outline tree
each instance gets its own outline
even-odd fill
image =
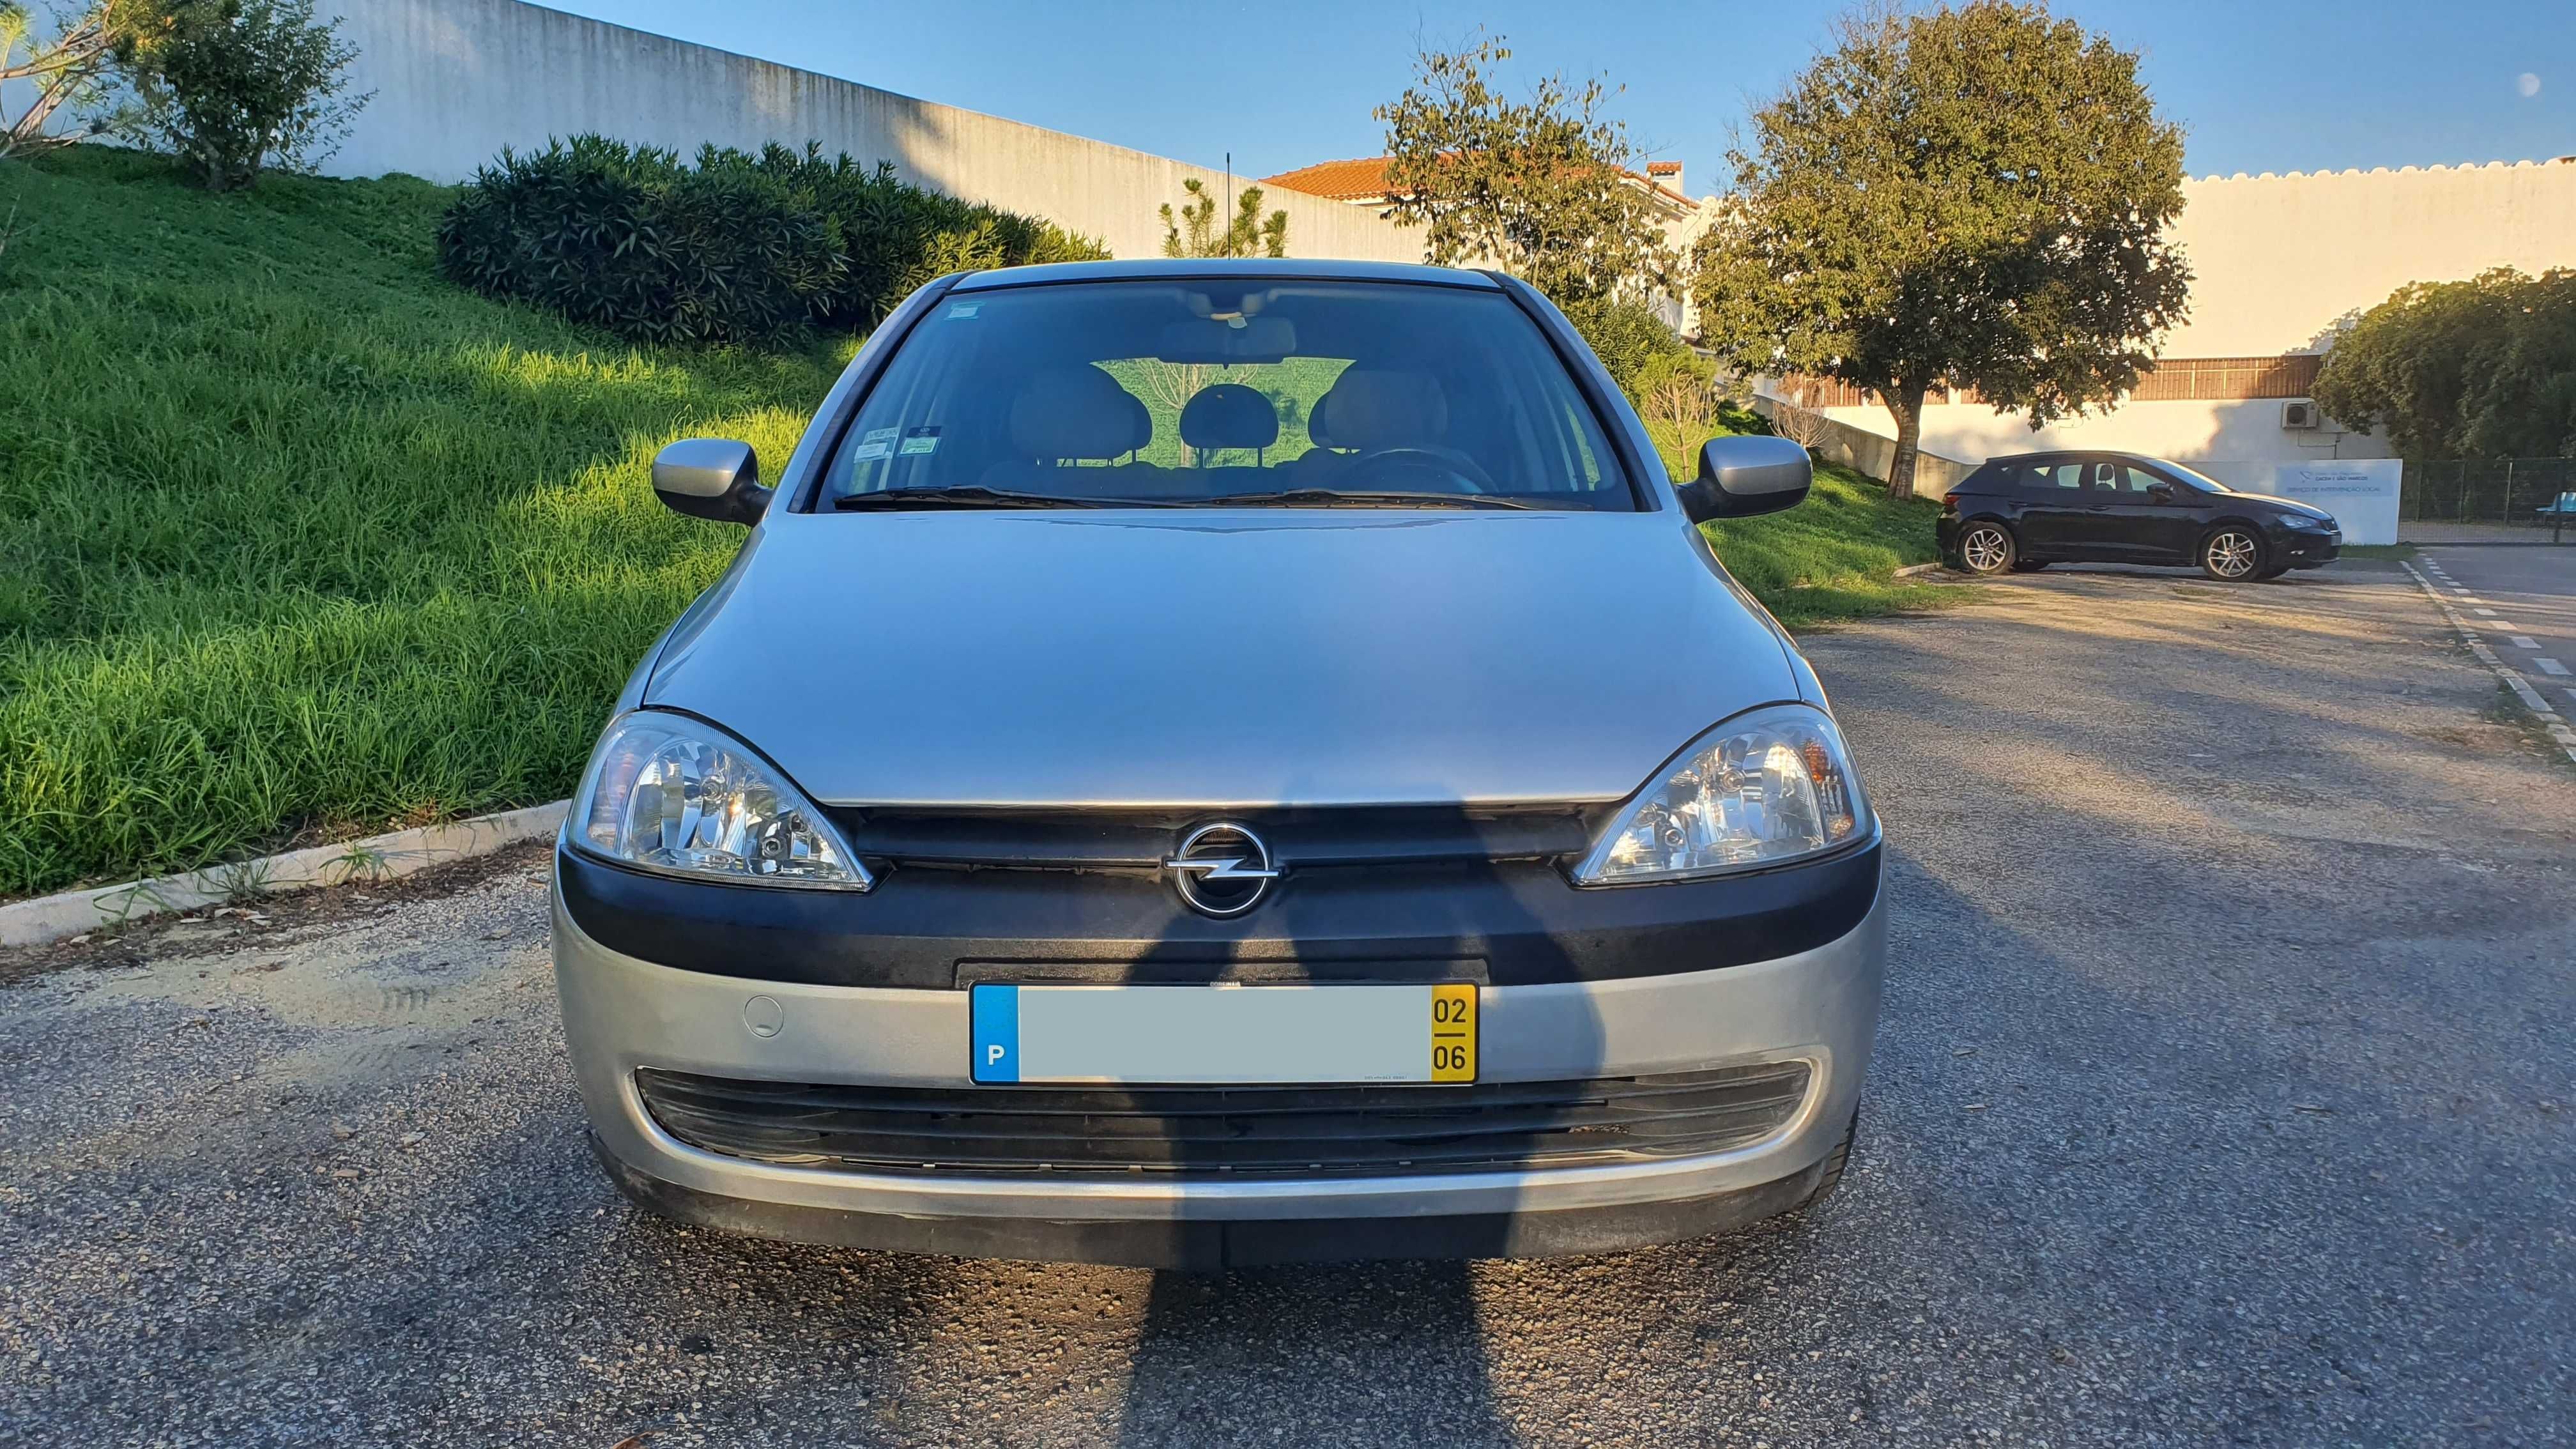
[[[2400,455],[2418,458],[2556,456],[2576,446],[2576,271],[2552,270],[2537,278],[2503,267],[2464,282],[2408,284],[2365,313],[2338,338],[2313,388],[2321,409],[2347,425],[2364,429],[2384,427]]]
[[[347,68],[357,51],[337,37],[341,19],[315,22],[312,0],[193,0],[178,11],[177,23],[150,34],[119,37],[118,62],[136,97],[116,125],[130,139],[169,150],[210,190],[225,191],[252,185],[264,167],[306,171],[331,154],[371,95],[345,96]]]
[[[1218,197],[1207,192],[1203,180],[1188,177],[1181,184],[1194,200],[1183,204],[1176,219],[1174,207],[1167,202],[1160,207],[1160,217],[1167,231],[1162,252],[1170,258],[1285,256],[1289,216],[1284,210],[1274,211],[1265,219],[1259,215],[1264,193],[1259,186],[1248,186],[1236,197],[1236,211],[1222,234],[1216,232]]]
[[[1521,102],[1506,98],[1488,74],[1512,55],[1501,37],[1487,37],[1462,51],[1418,53],[1415,84],[1373,114],[1387,125],[1389,217],[1399,224],[1426,226],[1426,260],[1442,266],[1488,261],[1530,282],[1561,304],[1640,293],[1670,280],[1673,259],[1623,124],[1602,115],[1613,90],[1597,77],[1573,88],[1561,75],[1544,76]]]
[[[1875,391],[1895,418],[1898,441],[1888,491],[1910,495],[1925,395],[1935,385],[1973,388],[2000,411],[2021,408],[2033,426],[2115,401],[2151,366],[2157,342],[2185,313],[2190,273],[2163,233],[2182,207],[2182,132],[2160,118],[2137,74],[2137,57],[2034,4],[1978,0],[1930,11],[1864,10],[1837,23],[1835,46],[1752,119],[1752,150],[1732,152],[1737,188],[1697,250],[1695,288],[1705,343],[1744,371],[1825,375]]]
[[[0,0],[0,95],[14,89],[25,98],[15,116],[0,105],[0,157],[69,143],[105,129],[105,121],[94,118],[78,128],[56,127],[56,118],[89,112],[101,102],[112,85],[120,45],[147,39],[174,23],[173,5],[162,0],[96,0],[59,16],[50,39],[39,39],[33,12],[18,0]]]

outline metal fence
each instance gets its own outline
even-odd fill
[[[2405,464],[2399,513],[2404,520],[2527,525],[2576,532],[2576,458],[2541,458],[2537,459],[2411,460]]]

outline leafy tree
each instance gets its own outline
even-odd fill
[[[1928,11],[1865,10],[1838,22],[1835,46],[1753,117],[1751,150],[1732,153],[1738,187],[1697,250],[1694,286],[1706,344],[1744,371],[1807,373],[1840,379],[1877,392],[1898,426],[1890,494],[1910,495],[1925,395],[1936,384],[1973,388],[1999,410],[2022,409],[2034,425],[2116,401],[2152,363],[2156,343],[2185,313],[2190,272],[2163,233],[2182,207],[2182,132],[2159,117],[2137,74],[2137,57],[2034,4],[1977,0]]]
[[[1489,261],[1525,279],[1561,304],[1636,293],[1669,282],[1674,260],[1634,163],[1640,158],[1622,123],[1602,115],[1613,90],[1597,77],[1575,88],[1559,74],[1538,80],[1525,100],[1512,100],[1497,88],[1489,73],[1512,55],[1501,37],[1487,37],[1462,51],[1419,53],[1414,84],[1373,114],[1387,125],[1389,216],[1400,225],[1426,225],[1426,260],[1444,265]]]
[[[211,191],[234,190],[254,184],[264,166],[307,171],[336,150],[355,116],[372,95],[346,96],[346,69],[358,52],[337,37],[341,19],[316,22],[312,0],[188,0],[175,9],[176,22],[149,33],[129,33],[117,39],[117,61],[135,96],[115,127],[131,139],[171,151]]]
[[[1264,194],[1259,186],[1248,186],[1236,197],[1236,211],[1221,234],[1215,229],[1219,202],[1199,178],[1186,178],[1182,184],[1193,200],[1183,203],[1177,215],[1171,203],[1162,204],[1158,211],[1166,230],[1162,254],[1171,258],[1285,256],[1289,217],[1284,210],[1273,211],[1265,220],[1259,213]]]
[[[79,8],[59,13],[49,38],[40,38],[33,13],[21,0],[0,0],[0,93],[14,89],[24,98],[15,115],[0,105],[0,157],[65,144],[105,129],[106,121],[94,117],[79,127],[55,127],[55,118],[88,112],[102,101],[112,85],[119,46],[148,40],[174,23],[173,0],[93,0]]]
[[[2399,453],[2416,458],[2554,456],[2576,447],[2576,271],[2553,270],[2536,278],[2501,267],[2469,281],[2410,284],[2364,314],[2340,336],[2324,363],[2313,393],[2320,407],[2345,424],[2364,429],[2384,427]]]

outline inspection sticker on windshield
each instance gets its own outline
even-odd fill
[[[938,446],[940,429],[935,426],[922,426],[907,430],[899,448],[899,453],[904,456],[933,454]]]
[[[947,316],[952,319],[971,319],[976,317],[980,310],[980,303],[955,303],[948,309]]]
[[[1090,986],[976,984],[970,990],[970,1079],[978,1083],[1314,1084],[1380,1082],[1459,1083],[1476,1081],[1478,987],[1472,982],[1418,985]]]
[[[859,444],[852,449],[851,456],[854,461],[866,461],[883,459],[889,456],[892,451],[892,444],[884,441],[867,441]]]

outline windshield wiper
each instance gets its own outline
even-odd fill
[[[897,489],[843,495],[834,500],[835,511],[964,508],[1087,508],[1160,507],[1169,505],[1160,500],[1081,497],[998,490],[975,484],[945,487]]]
[[[1527,510],[1530,504],[1490,495],[1428,492],[1351,492],[1315,487],[1265,492],[1252,492],[1192,500],[1196,506],[1449,507]]]

